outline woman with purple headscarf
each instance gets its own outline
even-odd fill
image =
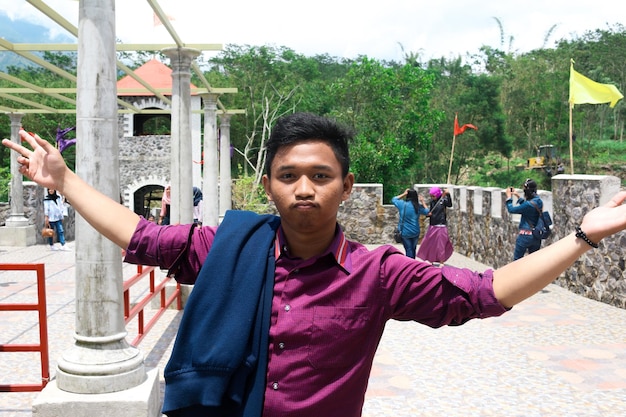
[[[442,264],[446,262],[453,253],[453,247],[450,241],[447,228],[446,207],[452,207],[452,203],[450,195],[447,189],[443,191],[438,187],[433,187],[428,191],[431,197],[430,210],[427,216],[430,220],[430,224],[417,252],[417,257],[430,262]]]

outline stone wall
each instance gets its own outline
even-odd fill
[[[598,249],[589,251],[558,279],[558,284],[576,293],[620,307],[626,308],[626,231],[602,240]],[[567,235],[582,221],[583,216],[597,206],[607,203],[620,189],[620,179],[612,176],[568,175],[559,175],[552,178],[552,186],[555,191],[554,198],[555,216],[559,226],[558,233],[559,237]]]
[[[164,186],[170,181],[171,157],[171,136],[150,136],[144,136],[124,137],[120,138],[119,154],[120,178],[120,187],[123,192],[127,194],[129,199],[125,204],[131,208],[132,194],[136,189],[129,190],[129,187],[140,179],[149,177],[154,180],[153,184]]]
[[[370,244],[389,243],[393,241],[393,232],[397,223],[397,211],[395,207],[383,204],[383,188],[382,184],[355,184],[350,199],[341,205],[338,215],[338,222],[343,228],[348,238],[366,244]]]
[[[453,198],[453,207],[448,210],[449,232],[455,251],[497,269],[511,261],[518,229],[519,216],[509,214],[506,209],[504,189],[494,188],[448,186]],[[557,279],[557,284],[573,292],[626,309],[626,232],[620,232],[614,236],[603,240],[599,249],[590,251]],[[543,245],[548,245],[572,232],[585,214],[594,208],[607,202],[620,188],[620,179],[611,176],[559,175],[552,178],[552,192],[539,191],[545,209],[551,213],[554,223],[553,235]],[[383,204],[383,184],[355,184],[351,198],[342,204],[339,210],[338,219],[348,238],[367,244],[393,243],[393,232],[398,220],[398,212],[392,204]],[[40,233],[43,222],[43,188],[27,181],[24,185],[25,213],[31,224],[37,224],[38,243],[43,243]],[[70,206],[70,215],[64,222],[68,241],[74,239],[74,211]],[[417,184],[413,187],[428,200],[428,191],[432,184]],[[2,225],[10,212],[8,204],[1,204],[0,209],[0,221]],[[155,152],[148,136],[140,146],[147,152]],[[125,157],[129,165],[133,157],[129,155]],[[125,181],[133,182],[129,176]]]
[[[496,268],[503,266],[511,261],[518,229],[519,216],[511,215],[506,211],[504,190],[491,188],[465,187],[453,187],[454,210],[449,211],[449,232],[456,251],[469,257]],[[556,280],[557,284],[574,292],[590,298],[626,309],[626,232],[622,232],[612,237],[604,239],[597,250],[589,251]],[[539,193],[544,202],[544,208],[551,213],[554,224],[552,236],[544,242],[542,246],[548,245],[573,232],[575,227],[581,223],[583,216],[594,208],[605,203],[620,190],[620,179],[612,176],[571,175],[559,175],[552,178],[553,193],[541,191]]]
[[[505,203],[506,198],[504,189],[460,186],[447,186],[452,194],[453,206],[448,212],[449,233],[456,252],[496,268],[511,262],[518,230],[519,216],[508,214]],[[599,249],[588,252],[556,280],[557,284],[578,294],[626,309],[626,231],[602,241]],[[612,176],[558,175],[551,180],[554,193],[540,190],[539,194],[544,203],[544,209],[550,212],[554,223],[553,235],[542,244],[546,246],[571,233],[585,214],[594,208],[605,203],[620,190],[620,179]],[[350,200],[344,203],[339,212],[339,221],[349,239],[368,244],[393,243],[392,234],[398,220],[398,213],[393,205],[382,203],[382,184],[356,184]],[[428,200],[428,191],[433,184],[415,184],[414,188]]]

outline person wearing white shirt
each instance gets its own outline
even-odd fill
[[[57,239],[61,246],[58,250],[66,251],[67,250],[63,227],[64,207],[65,207],[63,197],[57,194],[55,189],[48,189],[47,194],[44,199],[44,206],[45,224],[47,228],[52,228],[55,232]],[[48,237],[48,243],[51,250],[57,250],[57,246],[54,246],[54,237]]]

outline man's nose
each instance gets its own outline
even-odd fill
[[[311,197],[314,193],[314,189],[312,181],[306,176],[301,176],[298,180],[296,184],[296,188],[295,190],[296,196],[301,197]]]

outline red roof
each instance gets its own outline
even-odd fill
[[[152,59],[134,71],[134,73],[152,87],[156,89],[166,89],[169,91],[163,95],[171,95],[172,83],[171,69],[167,66],[156,59]],[[126,75],[117,82],[118,96],[154,96],[154,94],[150,92],[140,93],[129,93],[119,92],[120,89],[131,89],[144,88],[144,86],[129,75]],[[192,83],[191,88],[196,88]]]

